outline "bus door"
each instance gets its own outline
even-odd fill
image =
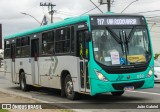
[[[12,82],[17,82],[17,79],[15,71],[15,47],[16,49],[15,44],[11,44],[11,70]]]
[[[31,42],[31,69],[33,84],[38,85],[39,85],[39,67],[38,63],[39,51],[39,39],[32,39]]]
[[[88,48],[89,44],[86,40],[86,34],[87,30],[81,30],[83,31],[78,31],[77,34],[77,49],[78,47],[77,53],[79,57],[80,61],[80,84],[81,88],[80,86],[82,92],[90,92],[89,80],[88,65],[89,48],[89,46]]]

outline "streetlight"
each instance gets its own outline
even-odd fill
[[[36,18],[29,14],[21,12],[21,14],[27,15],[31,17],[35,20],[41,25],[41,21],[40,23]]]
[[[123,13],[129,6],[135,2],[139,1],[138,0],[134,0],[136,1],[131,2],[128,6],[127,5],[121,13]]]

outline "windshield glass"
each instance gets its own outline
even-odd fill
[[[95,29],[92,31],[93,43],[94,52],[95,60],[103,64],[108,66],[127,65],[132,65],[146,63],[150,58],[150,49],[148,36],[147,29],[144,27],[137,27],[133,26],[135,27],[126,28],[122,29],[123,28],[109,28],[99,29]]]

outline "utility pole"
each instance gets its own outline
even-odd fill
[[[112,1],[108,0],[107,1],[108,12],[112,11],[111,10],[111,2]]]
[[[111,4],[115,1],[113,0],[99,0],[97,1],[101,4],[107,4],[107,9],[109,13],[111,10]],[[112,2],[111,3],[111,1],[112,1]]]
[[[48,6],[49,12],[49,13],[51,16],[51,23],[53,23],[53,14],[54,14],[56,10],[53,10],[53,8],[57,5],[50,3],[45,3],[47,2],[44,3],[40,2],[40,6]]]

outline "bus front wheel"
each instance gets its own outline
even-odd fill
[[[123,91],[120,91],[116,92],[111,92],[113,96],[120,96],[125,92]]]
[[[27,91],[28,88],[27,87],[26,80],[24,72],[21,72],[20,77],[20,89],[23,91]]]
[[[67,75],[65,79],[65,94],[67,98],[72,100],[76,99],[77,94],[78,93],[74,92],[73,83],[71,78],[70,75]]]

